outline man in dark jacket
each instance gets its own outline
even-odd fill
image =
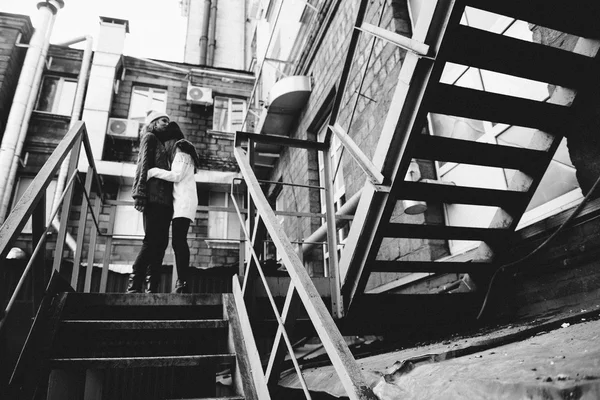
[[[146,276],[146,293],[156,292],[160,278],[160,270],[169,239],[169,229],[173,211],[172,183],[156,178],[147,179],[148,169],[155,167],[170,170],[170,155],[164,146],[169,138],[166,129],[169,122],[168,114],[153,111],[148,114],[145,121],[146,127],[141,139],[132,193],[135,209],[143,213],[144,230],[145,234],[141,248],[133,265],[133,272],[130,276],[127,291],[129,293],[141,293],[143,284]]]

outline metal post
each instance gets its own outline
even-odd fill
[[[57,238],[56,245],[55,255],[54,259],[53,270],[59,272],[62,264],[63,252],[66,236],[70,210],[72,202],[74,187],[72,184],[67,190],[66,196],[62,205],[61,218],[60,220],[65,222],[60,227]],[[84,135],[80,135],[75,141],[72,149],[76,150],[71,152],[68,176],[72,176],[77,169],[82,141]],[[79,265],[73,265],[73,271],[79,268]],[[77,290],[75,285],[75,290]]]
[[[32,267],[32,274],[31,278],[32,286],[33,315],[35,315],[40,304],[43,295],[45,284],[45,244],[41,244],[43,246],[40,250],[36,258]],[[46,196],[45,191],[34,211],[32,215],[32,248],[36,248],[37,244],[42,240],[46,227]]]
[[[332,311],[333,317],[340,319],[343,315],[343,303],[341,300],[341,285],[338,258],[337,255],[337,234],[335,218],[335,212],[333,186],[331,166],[330,150],[324,150],[323,154],[324,178],[326,214],[327,234],[327,247],[329,254],[329,265]]]

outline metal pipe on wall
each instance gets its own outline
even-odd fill
[[[13,189],[16,183],[16,177],[20,159],[29,126],[29,123],[33,109],[37,100],[37,96],[41,82],[49,46],[48,40],[42,48],[36,69],[26,107],[21,124],[17,141],[10,168],[8,174],[8,178],[1,202],[1,215],[6,216],[8,207],[11,201]],[[52,30],[56,18],[52,18],[48,27],[48,31]]]
[[[76,91],[71,115],[70,128],[81,119],[81,115],[85,91],[89,73],[92,57],[92,51],[93,39],[91,35],[83,36],[77,41],[69,41],[67,45],[73,44],[85,40],[86,44],[83,54],[81,67],[78,79]],[[61,165],[55,192],[51,209],[52,210],[60,206],[58,203],[65,185],[67,178],[70,157],[71,153],[69,153]],[[56,218],[53,224],[58,221]]]
[[[216,43],[216,38],[217,6],[218,0],[212,0],[212,3],[210,15],[210,26],[208,38],[209,38],[207,60],[207,66],[214,66],[214,59]]]
[[[201,65],[206,65],[207,59],[207,47],[208,43],[209,27],[211,11],[211,0],[205,0],[204,4],[203,17],[201,23],[201,35],[199,41],[199,50],[200,54],[199,63]]]
[[[78,78],[77,87],[73,104],[69,128],[73,127],[81,118],[82,111],[85,92],[91,64],[92,56],[93,36],[87,35],[61,44],[60,45],[66,46],[86,40],[86,45],[83,54],[80,72]],[[72,152],[69,152],[61,165],[51,208],[52,212],[50,215],[54,214],[55,209],[60,207],[60,201],[68,176],[69,165]],[[67,232],[66,241],[69,248],[74,252],[76,248],[76,240]],[[52,221],[53,226],[58,232],[60,229],[60,222],[57,215]]]
[[[314,232],[308,237],[304,239],[304,243],[302,246],[302,253],[305,255],[317,247],[318,243],[323,241],[327,236],[327,224],[323,224]],[[355,212],[361,196],[362,188],[350,198],[336,213],[336,215],[353,215]],[[336,227],[339,229],[350,222],[350,220],[336,220]]]
[[[22,126],[25,120],[29,119],[27,112],[30,97],[36,98],[37,92],[33,93],[33,87],[40,84],[36,79],[39,61],[46,61],[41,59],[45,46],[49,46],[49,40],[56,14],[64,5],[63,0],[51,0],[38,3],[39,26],[35,31],[29,44],[11,107],[0,149],[0,171],[10,171],[18,145]],[[14,178],[9,181],[10,174],[0,174],[0,195],[2,199],[0,206],[0,222],[4,222],[9,202],[4,200],[10,198],[14,184]],[[19,152],[15,156],[20,157]]]

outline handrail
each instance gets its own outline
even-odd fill
[[[9,244],[13,242],[20,233],[29,218],[32,214],[35,207],[45,193],[45,190],[56,173],[68,153],[85,131],[85,126],[83,122],[78,122],[72,127],[59,144],[24,193],[0,228],[0,259],[5,259],[9,249]]]
[[[0,332],[16,300],[17,296],[25,282],[25,280],[33,265],[36,257],[43,245],[47,239],[47,233],[54,228],[52,224],[48,224],[36,246],[31,256],[29,261],[24,270],[2,315],[2,319],[0,319]],[[61,204],[65,197],[69,189],[73,183],[78,171],[75,172],[68,181],[59,199],[58,204]],[[60,207],[57,207],[51,216],[50,221],[54,219],[58,213]]]
[[[93,160],[93,155],[84,122],[79,121],[74,124],[61,141],[18,201],[0,229],[0,260],[5,258],[12,243],[19,235],[27,221],[35,211],[38,204],[44,197],[46,189],[69,152],[74,152],[78,155],[82,144],[90,163],[98,188],[98,194],[103,197],[101,180],[97,173]],[[23,286],[26,278],[31,271],[37,256],[45,244],[48,232],[54,228],[52,224],[48,224],[33,252],[5,309],[0,317],[0,329],[3,327],[19,293]],[[59,203],[62,205],[69,193],[72,195],[73,184],[77,177],[79,184],[78,171],[75,167],[71,168],[69,181],[61,195]],[[61,207],[56,207],[48,221],[54,220]],[[62,253],[62,247],[57,245],[56,252]],[[86,199],[90,199],[84,188]]]
[[[242,354],[246,357],[246,362],[240,362],[240,368],[245,369],[252,383],[251,388],[258,400],[269,400],[271,399],[262,369],[259,353],[252,333],[252,329],[244,302],[242,293],[237,275],[232,276],[232,292],[229,304],[233,305],[235,315],[233,316],[228,313],[228,318],[235,338],[234,343],[236,347],[236,353]],[[246,399],[251,397],[246,393]],[[242,377],[242,385],[245,381]]]
[[[288,296],[297,293],[328,355],[349,398],[354,400],[365,399],[377,399],[369,386],[365,381],[359,368],[346,343],[325,306],[322,299],[298,255],[278,221],[263,192],[244,151],[239,147],[234,147],[234,154],[246,183],[250,195],[261,219],[281,255],[291,280]],[[281,334],[289,349],[286,332],[276,307],[276,317],[280,327]],[[255,250],[251,247],[254,260],[261,278],[263,274],[257,259]],[[244,235],[249,236],[244,226]]]

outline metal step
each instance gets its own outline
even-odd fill
[[[445,262],[423,261],[393,261],[377,260],[368,264],[371,272],[410,272],[414,273],[419,272],[442,273],[462,273],[485,272],[493,272],[498,266],[493,263],[469,262]]]
[[[222,294],[178,294],[164,293],[146,294],[138,293],[134,294],[118,293],[101,294],[97,293],[76,293],[69,293],[68,298],[68,302],[83,302],[87,305],[120,306],[191,306],[214,305],[223,305]]]
[[[159,367],[188,367],[199,366],[207,363],[216,364],[224,364],[229,365],[235,363],[236,354],[215,354],[211,355],[175,356],[145,357],[130,357],[108,358],[57,358],[49,360],[50,367],[54,369],[99,369],[122,368]]]
[[[183,400],[243,400],[246,398],[242,396],[226,396],[224,397],[211,397],[193,398],[189,398],[183,399]],[[170,400],[182,400],[182,399],[178,398],[179,399],[167,399]]]
[[[129,294],[117,293],[113,294],[81,293],[69,293],[63,313],[63,320],[106,320],[110,321],[121,320],[182,320],[223,319],[223,305],[222,294]]]
[[[423,134],[414,136],[415,145],[413,157],[419,159],[424,159],[468,164],[511,169],[519,170],[532,175],[539,171],[539,165],[547,163],[549,156],[547,152],[516,147],[483,143]]]
[[[412,200],[421,200],[435,202],[476,205],[493,206],[501,207],[509,212],[529,198],[527,192],[523,192],[472,187],[457,186],[453,184],[443,184],[405,181],[400,188],[398,193],[394,193],[399,199]]]
[[[200,320],[67,320],[61,321],[65,328],[70,329],[103,330],[130,330],[167,329],[219,329],[228,327],[228,321],[220,319],[204,319]]]
[[[443,56],[447,61],[537,81],[554,84],[570,88],[579,88],[587,84],[586,78],[592,71],[594,66],[593,59],[579,54],[486,31],[461,25],[459,25],[451,32],[451,39],[445,47]]]
[[[554,29],[562,32],[575,34],[579,36],[590,38],[600,38],[600,26],[598,22],[600,18],[600,3],[596,0],[579,0],[576,4],[562,0],[504,0],[500,1],[480,0],[466,0],[464,4],[483,10],[511,17],[531,23]]]
[[[549,133],[555,132],[560,134],[564,133],[563,126],[569,119],[570,113],[568,107],[516,97],[487,92],[440,83],[438,83],[433,89],[429,97],[430,112],[464,117],[474,119],[540,129]]]
[[[497,228],[483,228],[433,225],[405,224],[399,223],[388,223],[381,231],[384,238],[413,238],[432,239],[455,240],[467,240],[491,242],[505,239],[510,234],[509,230]]]

